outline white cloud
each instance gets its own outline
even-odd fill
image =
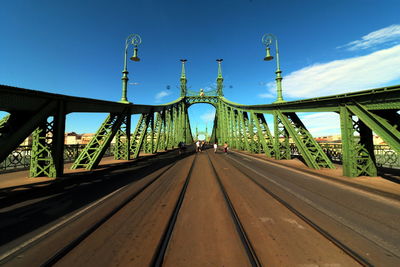
[[[377,51],[373,53],[363,56],[312,65],[291,73],[283,79],[283,97],[288,96],[294,98],[308,98],[331,95],[374,88],[387,85],[390,82],[400,79],[400,44],[393,47]],[[269,93],[275,95],[276,87],[275,83],[271,82],[267,86]]]
[[[340,48],[346,48],[351,51],[362,49],[367,49],[377,45],[389,42],[392,42],[392,45],[400,43],[400,25],[396,24],[370,33],[362,37],[361,40],[352,41],[345,45],[337,47]]]
[[[165,91],[160,91],[162,92],[157,93],[155,97],[155,100],[157,103],[161,102],[162,99],[167,96],[171,94],[171,92]]]
[[[257,95],[261,98],[275,98],[275,95],[271,93],[264,93]],[[271,86],[272,88],[273,85],[268,84],[268,86]]]
[[[334,134],[340,134],[340,119],[339,114],[331,112],[326,112],[322,113],[299,113],[298,115],[301,120],[308,130],[314,137],[323,136]]]
[[[209,112],[208,112],[202,115],[201,114],[201,119],[207,123],[208,122],[213,122],[215,117],[215,112],[213,111]]]

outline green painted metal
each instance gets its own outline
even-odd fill
[[[299,118],[295,113],[283,113],[278,110],[277,109],[276,113],[294,141],[301,155],[305,161],[308,167],[316,169],[325,168],[334,168],[333,164],[316,141],[314,139],[310,133],[306,128]]]
[[[166,142],[166,148],[168,149],[172,148],[173,140],[174,127],[173,120],[173,111],[171,108],[167,113],[167,128],[166,137],[167,135]]]
[[[36,177],[43,176],[52,178],[62,176],[64,169],[64,143],[65,121],[64,102],[59,101],[56,113],[42,122],[32,135],[32,140],[31,161],[29,173],[30,177]]]
[[[146,114],[142,114],[138,122],[135,130],[132,136],[131,137],[131,145],[130,149],[132,154],[132,156],[134,159],[138,157],[146,136],[148,127],[151,119],[152,113],[151,114],[145,113]]]
[[[71,169],[84,168],[90,170],[97,167],[100,161],[106,150],[109,146],[113,138],[119,129],[126,116],[125,113],[119,114],[111,113],[105,120],[95,135],[81,153],[77,159],[72,165]]]
[[[354,134],[357,133],[362,134],[363,132],[359,130],[359,126],[361,121],[357,121],[353,120],[353,115],[350,110],[346,105],[342,105],[340,109],[341,133],[342,139],[343,175],[350,177],[355,177],[364,175],[371,176],[376,176],[377,174],[376,165],[374,161],[374,158],[368,148],[361,142],[361,138],[359,138]],[[366,129],[362,125],[361,128]]]
[[[46,176],[49,177],[56,177],[56,170],[52,151],[53,145],[53,132],[54,122],[53,120],[50,122],[45,121],[33,132],[32,139],[32,143],[31,162],[29,176],[32,177]]]
[[[275,143],[274,141],[275,149],[275,159],[281,160],[282,159],[291,159],[290,147],[289,140],[289,134],[279,116],[279,111],[275,110],[273,114],[274,118],[274,135]]]
[[[28,112],[23,110],[19,111],[9,111],[10,113],[9,117],[6,122],[4,122],[1,129],[0,144],[0,162],[6,159],[9,154],[17,147],[38,127],[45,121],[48,117],[53,116],[57,109],[57,104],[58,106],[60,102],[51,100],[52,101],[43,101],[43,104],[38,106],[37,109]],[[1,101],[3,99],[0,97]]]
[[[267,61],[274,59],[273,58],[273,57],[269,55],[268,57],[269,47],[274,39],[275,41],[275,48],[276,56],[277,68],[275,73],[276,73],[277,94],[277,100],[273,103],[281,103],[286,102],[283,100],[282,93],[282,79],[283,79],[281,74],[282,72],[280,68],[279,51],[278,44],[278,40],[276,36],[272,34],[264,34],[262,38],[262,43],[266,46],[267,52],[267,56],[263,59]]]
[[[182,65],[181,75],[180,80],[181,94],[180,92],[181,97],[185,97],[187,93],[187,82],[185,68],[185,62],[188,60],[184,59],[181,59]]]
[[[152,151],[153,154],[160,150],[160,139],[161,139],[163,123],[162,118],[162,114],[161,112],[157,112],[154,126],[154,140],[155,138],[154,144],[155,144]]]
[[[239,125],[240,137],[241,135],[240,141],[242,142],[243,146],[242,145],[242,150],[250,151],[250,147],[248,137],[248,133],[246,127],[246,123],[245,121],[247,113],[243,112],[244,111],[239,111]]]
[[[121,124],[121,125],[117,131],[115,137],[114,155],[114,159],[119,160],[129,160],[130,158],[130,135],[131,119],[131,115],[129,114],[125,114],[125,115]]]
[[[108,119],[100,128],[93,143],[88,145],[74,164],[78,167],[95,168],[113,136],[116,136],[116,144],[115,157],[119,159],[129,159],[129,151],[135,159],[141,151],[149,153],[176,147],[179,142],[184,140],[188,143],[193,142],[187,110],[190,105],[201,103],[209,103],[217,109],[211,139],[220,143],[228,142],[230,147],[255,153],[265,152],[267,156],[279,159],[290,159],[289,135],[293,140],[297,148],[309,166],[314,168],[331,167],[331,163],[297,116],[296,112],[340,112],[343,140],[344,174],[348,176],[376,175],[376,167],[372,142],[372,131],[382,137],[390,147],[389,150],[399,154],[400,146],[400,115],[396,112],[400,111],[400,86],[395,86],[333,96],[264,105],[242,105],[225,99],[222,92],[223,82],[221,62],[218,62],[217,91],[207,92],[202,96],[197,92],[187,92],[185,67],[183,61],[181,79],[181,97],[174,101],[160,106],[124,104],[112,102],[57,95],[4,86],[0,86],[0,109],[10,113],[7,119],[2,119],[0,123],[0,162],[34,130],[39,127],[42,131],[37,133],[34,150],[35,158],[32,169],[33,174],[54,175],[53,169],[58,177],[62,168],[63,133],[65,129],[65,114],[72,112],[109,112],[113,117]],[[52,141],[44,142],[43,136],[44,128],[43,123],[50,117],[55,117],[51,127],[54,137]],[[134,133],[130,138],[128,117],[132,114],[142,114]],[[274,137],[270,132],[263,114],[272,114],[274,118]],[[43,159],[49,167],[41,167],[34,166]],[[52,156],[53,163],[48,155]]]
[[[224,81],[222,74],[222,68],[221,64],[223,60],[221,59],[217,59],[218,65],[218,75],[216,80],[217,84],[217,95],[221,97],[224,95],[223,92],[223,79]]]
[[[258,140],[262,147],[262,151],[270,158],[274,157],[275,153],[273,137],[270,131],[264,116],[263,114],[251,112],[251,116],[254,122],[257,129],[258,136]]]
[[[231,135],[232,135],[231,147],[236,149],[238,146],[238,136],[237,125],[237,121],[235,113],[235,110],[231,108],[230,112],[229,113],[229,118]]]
[[[0,136],[1,136],[4,130],[3,129],[5,126],[7,122],[10,117],[10,114],[7,114],[7,115],[3,117],[0,121]]]
[[[127,98],[127,92],[128,78],[127,61],[127,57],[128,47],[130,44],[134,46],[134,56],[130,58],[132,59],[130,60],[137,61],[141,60],[137,57],[137,48],[138,46],[141,42],[141,37],[136,34],[132,34],[127,37],[127,38],[125,42],[124,57],[124,68],[122,72],[123,74],[122,79],[121,77],[122,83],[122,93],[121,100],[118,102],[126,104],[130,104],[130,103]]]
[[[399,130],[400,120],[397,120],[397,122],[392,121],[393,125],[389,121],[382,117],[369,111],[364,107],[356,102],[355,101],[354,105],[347,105],[347,108],[353,113],[362,121],[373,131],[378,135],[395,151],[400,154],[400,132]],[[393,112],[392,114],[399,119],[399,115]]]

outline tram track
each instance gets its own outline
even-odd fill
[[[303,252],[290,244],[288,248],[293,250],[286,255],[277,255],[275,251],[281,251],[286,240],[275,243],[274,235],[288,240],[298,238],[298,242],[316,242],[325,243],[324,247],[343,252],[337,259],[350,258],[342,262],[356,262],[363,266],[374,266],[367,259],[339,240],[322,226],[311,219],[269,187],[248,167],[234,163],[227,157],[206,150],[165,166],[144,180],[133,190],[129,190],[129,185],[121,188],[111,196],[94,205],[92,210],[108,206],[108,210],[93,220],[89,227],[81,226],[82,231],[38,264],[42,266],[82,266],[108,264],[104,260],[110,260],[110,265],[151,266],[187,266],[192,263],[217,266],[269,266],[286,259],[287,263],[306,264],[310,257],[314,256],[313,250],[309,249],[308,256],[298,256]],[[9,263],[7,259],[16,258],[27,250],[62,230],[72,221],[79,221],[80,216],[91,216],[92,208],[80,215],[60,225],[38,239],[3,258],[0,263]],[[306,230],[290,230],[285,234],[286,228],[294,225],[284,225],[284,220],[290,217],[301,220],[301,224],[307,225],[314,238],[302,239]],[[319,258],[330,259],[329,252],[315,255],[312,260],[319,260],[320,264],[327,263]],[[265,223],[267,219],[274,220],[282,225],[276,228]],[[283,211],[273,219],[260,216],[274,216],[279,209]],[[268,208],[256,208],[265,205],[267,201],[271,203]],[[119,198],[112,205],[106,204],[114,198]],[[269,260],[268,257],[278,257],[277,261]],[[263,241],[258,235],[266,237]],[[305,262],[297,262],[298,258]],[[266,231],[262,233],[257,230]]]
[[[233,205],[225,188],[208,153],[207,152],[207,157],[210,164],[212,168],[221,191],[224,196],[224,199],[231,215],[236,228],[238,234],[246,251],[249,261],[252,266],[262,266],[259,260],[248,236]]]
[[[91,227],[85,231],[66,246],[59,250],[57,253],[44,263],[42,265],[43,267],[48,266],[52,266],[56,263],[63,257],[68,254],[71,250],[78,246],[82,241],[107,221],[114,215],[122,209],[131,201],[146,189],[164,174],[173,167],[177,163],[174,163],[167,168],[144,186],[121,203],[105,216]]]
[[[106,214],[91,224],[91,226],[86,229],[65,245],[60,248],[43,262],[39,266],[53,266],[75,248],[79,246],[83,241],[108,221],[152,185],[170,171],[177,165],[178,161],[171,163],[162,169],[156,176],[152,178],[139,188],[135,188],[132,193],[130,193],[126,196]],[[39,234],[15,248],[8,251],[0,255],[0,264],[5,264],[17,258],[32,247],[37,245],[47,239],[51,238],[70,223],[91,212],[102,205],[107,205],[106,202],[118,195],[126,194],[129,189],[130,191],[130,186],[129,184],[111,193],[105,197],[72,215],[45,231]]]
[[[180,193],[175,205],[175,207],[168,222],[168,224],[162,237],[155,253],[152,261],[151,266],[162,266],[165,254],[171,237],[173,232],[178,215],[184,199],[196,161],[197,155],[195,155],[188,173],[185,179],[185,182]]]
[[[246,167],[246,171],[239,167],[237,167],[241,164],[234,165],[236,164],[228,163],[241,173],[246,178],[254,183],[266,193],[285,207],[305,223],[311,227],[325,238],[328,240],[350,257],[363,266],[375,266],[370,263],[367,259],[352,249],[336,238],[323,228],[303,214],[303,213],[291,205],[286,201],[266,187],[266,185],[259,182],[252,176],[248,174],[253,172],[250,168]]]
[[[239,237],[246,252],[249,261],[252,266],[257,267],[262,266],[256,254],[244,229],[237,214],[231,201],[218,175],[212,162],[207,153],[207,158],[209,163],[212,168],[214,176],[218,184],[221,194],[222,194],[233,223],[234,223],[237,233]],[[163,266],[164,258],[172,235],[174,230],[176,221],[177,221],[181,206],[182,206],[191,177],[194,168],[196,163],[196,156],[188,174],[185,180],[185,182],[175,206],[174,211],[171,215],[168,225],[164,234],[161,240],[157,250],[154,256],[151,266],[158,267]]]

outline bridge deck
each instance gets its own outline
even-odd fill
[[[178,156],[176,151],[160,155],[158,159],[150,159],[133,164],[125,162],[119,169],[112,165],[92,173],[76,173],[58,184],[31,189],[24,193],[17,190],[9,191],[0,208],[5,216],[1,226],[2,233],[0,255],[6,255],[12,248],[35,238],[33,243],[24,247],[22,252],[6,259],[10,265],[28,263],[32,265],[47,263],[62,266],[146,266],[150,264],[170,266],[278,266],[338,264],[342,266],[352,266],[369,262],[395,266],[400,260],[398,245],[400,234],[398,225],[400,186],[378,178],[369,178],[368,186],[359,191],[361,178],[343,182],[335,171],[318,171],[325,177],[301,173],[293,168],[302,168],[294,161],[285,161],[291,168],[250,158],[236,153],[226,154],[208,150],[198,153]],[[38,233],[51,229],[44,237],[37,238]],[[374,234],[386,241],[378,243],[373,239]],[[82,211],[82,205],[89,210]],[[22,236],[22,227],[26,232]]]

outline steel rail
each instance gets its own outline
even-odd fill
[[[188,173],[185,179],[185,181],[175,205],[175,207],[171,215],[166,228],[161,239],[151,262],[150,266],[154,266],[157,267],[162,266],[165,254],[171,237],[181,208],[188,186],[190,181],[197,157],[197,153],[195,155]]]
[[[219,176],[213,163],[212,162],[208,153],[206,153],[209,161],[212,167],[213,172],[219,185],[220,189],[223,194],[225,201],[232,218],[238,234],[241,240],[244,247],[249,260],[252,266],[262,266],[252,245],[236,211],[233,204],[230,199],[228,194]]]
[[[111,218],[118,212],[139,195],[146,189],[178,163],[175,161],[166,168],[159,174],[134,193],[129,196],[104,216],[95,222],[91,227],[87,229],[77,237],[60,249],[51,257],[44,262],[41,266],[52,266],[65,256],[76,247],[96,230]],[[14,251],[5,257],[1,258],[0,264],[5,263],[13,258],[25,250],[26,250],[29,245],[27,245],[18,250]],[[64,224],[58,226],[50,232],[45,235],[40,239],[35,242],[39,242],[44,238],[48,237],[49,234],[54,233],[63,228],[70,220],[66,220]],[[106,201],[107,199],[102,202],[97,204],[90,209],[79,215],[79,217],[82,216]],[[119,194],[129,189],[126,186],[122,191],[118,192]]]
[[[274,193],[265,186],[256,180],[248,174],[239,168],[234,164],[230,164],[246,177],[253,182],[258,186],[265,192],[271,196],[294,214],[300,219],[310,226],[324,237],[330,241],[341,250],[363,266],[367,266],[370,267],[375,266],[369,262],[369,261],[333,236],[330,233],[319,226],[296,209],[291,205],[276,194]],[[247,170],[252,171],[251,169],[244,166]]]

